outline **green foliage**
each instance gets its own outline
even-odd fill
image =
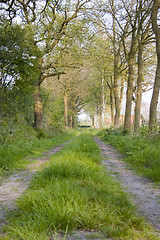
[[[24,27],[22,29],[20,25],[11,25],[6,22],[0,24],[0,33],[1,31],[0,40],[0,119],[2,122],[11,119],[18,122],[20,118],[25,118],[28,122],[32,122],[33,108],[34,106],[32,92],[33,94],[33,88],[32,86],[37,78],[37,74],[39,73],[37,57],[41,54],[40,53],[33,44],[32,33],[31,29]]]
[[[4,23],[0,25],[1,36],[0,34],[0,68],[1,72],[2,84],[5,85],[9,82],[15,83],[13,82],[18,81],[20,81],[22,78],[25,79],[25,84],[28,80],[29,81],[34,79],[38,71],[38,67],[37,56],[41,54],[39,52],[36,48],[33,43],[33,38],[31,29],[27,28],[28,27],[23,28],[22,29],[20,25],[11,25],[7,23]]]
[[[38,129],[37,132],[37,136],[36,134],[37,138],[42,139],[40,138],[45,138],[46,134],[45,136],[45,133],[43,129]]]
[[[127,198],[127,194],[122,191],[119,184],[115,182],[99,164],[101,158],[99,149],[93,140],[92,134],[83,133],[65,146],[62,150],[51,158],[50,165],[41,172],[37,174],[35,178],[32,182],[29,191],[19,201],[19,211],[13,215],[14,223],[10,225],[9,230],[11,239],[33,239],[37,240],[42,239],[48,239],[52,238],[53,234],[61,230],[65,231],[72,230],[90,230],[92,229],[104,232],[106,238],[119,237],[125,239],[135,236],[135,239],[145,239],[146,235],[151,236],[148,232],[149,228],[145,226],[143,220],[135,214],[135,210],[133,206]]]
[[[55,92],[53,96],[52,92],[48,97],[44,103],[44,111],[45,117],[46,129],[51,129],[53,131],[60,131],[64,126],[64,104],[62,98],[63,97],[59,94],[60,95],[56,95]],[[44,90],[42,91],[46,91],[48,90]],[[49,95],[49,92],[48,93]]]
[[[21,119],[17,120],[16,118],[16,124],[14,121],[7,119],[5,121],[4,120],[2,125],[1,123],[0,136],[0,141],[1,145],[7,144],[10,143],[15,143],[21,140],[24,141],[27,139],[33,138],[35,135],[35,131],[29,126],[28,125],[21,122]],[[18,126],[17,124],[18,122]]]
[[[69,139],[74,135],[74,132],[64,132],[60,133],[56,132],[49,133],[49,139],[47,133],[39,131],[38,133],[33,130],[32,128],[27,125],[21,125],[19,126],[14,128],[13,129],[11,125],[12,132],[8,133],[5,140],[1,146],[0,147],[0,175],[2,175],[6,173],[15,169],[24,168],[26,165],[27,159],[24,158],[27,157],[35,157],[41,155],[41,153],[47,149],[49,149],[54,146],[63,143]]]
[[[160,169],[160,136],[152,138],[145,137],[148,132],[146,128],[142,128],[141,131],[142,132],[142,136],[137,136],[125,135],[124,136],[123,131],[119,130],[109,131],[111,130],[104,130],[99,133],[99,136],[101,136],[103,140],[107,141],[109,143],[117,148],[124,156],[124,160],[128,162],[130,166],[132,166],[137,172],[150,179],[156,182],[160,182],[160,173],[159,175]]]
[[[24,118],[28,121],[28,123],[32,122],[33,120],[33,111],[34,103],[32,94],[33,90],[32,88],[27,88],[24,89],[22,85],[18,88],[14,86],[13,87],[12,89],[4,89],[6,90],[1,89],[0,92],[1,96],[0,99],[2,100],[0,104],[1,110],[1,125],[5,124],[3,123],[5,122],[9,122],[10,120],[18,123],[21,122],[23,122]]]

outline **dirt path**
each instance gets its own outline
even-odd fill
[[[139,208],[141,212],[148,220],[157,230],[159,237],[160,223],[160,189],[155,189],[152,184],[146,179],[138,176],[132,171],[128,169],[127,164],[122,161],[122,156],[111,146],[103,142],[99,138],[95,137],[93,138],[99,146],[102,152],[103,159],[103,163],[107,168],[111,175],[117,178],[121,182],[123,187],[133,196],[133,200]],[[43,164],[48,161],[51,156],[59,151],[64,145],[54,147],[54,148],[44,153],[42,157],[36,159],[30,159],[32,164],[29,164],[27,170],[15,174],[9,177],[5,180],[0,188],[0,228],[7,222],[5,217],[7,213],[16,209],[15,200],[23,194],[26,189],[29,185],[31,179],[39,168],[39,167],[43,167]],[[81,240],[92,239],[96,233],[81,231],[83,232],[78,231],[66,236],[66,240],[77,239]],[[97,233],[97,237],[96,240],[105,239],[101,233]],[[64,235],[62,233],[62,236],[58,235],[53,238],[58,240],[63,239]],[[31,161],[34,160],[34,163]]]
[[[94,136],[94,139],[100,148],[102,152],[101,153],[104,158],[103,163],[107,168],[111,175],[117,178],[122,184],[122,185],[126,190],[126,191],[130,193],[133,198],[134,203],[135,202],[139,209],[142,215],[146,217],[151,224],[159,231],[160,231],[160,189],[154,188],[152,183],[150,182],[145,178],[136,175],[133,171],[129,170],[126,163],[122,160],[122,156],[111,146],[103,142],[98,138]]]
[[[50,150],[44,153],[42,157],[35,159],[30,159],[31,162],[34,161],[34,163],[30,163],[28,166],[26,171],[22,171],[15,174],[5,179],[5,180],[0,187],[0,229],[6,222],[6,217],[5,217],[8,212],[15,210],[15,200],[22,195],[29,185],[31,179],[39,168],[43,166],[43,164],[47,162],[51,156],[59,151],[64,145],[65,144],[58,146],[57,146]]]
[[[59,151],[68,141],[64,144],[59,146],[57,146],[50,150],[44,153],[42,157],[35,159],[30,159],[31,162],[34,161],[34,163],[30,163],[28,166],[26,171],[22,171],[15,174],[5,179],[5,180],[0,187],[0,229],[1,229],[3,225],[7,224],[7,220],[6,217],[7,213],[11,212],[12,211],[16,211],[16,204],[15,200],[19,197],[22,196],[25,191],[28,187],[30,183],[31,179],[40,168],[48,161],[51,156]],[[109,240],[114,240],[111,238],[104,238],[103,233],[96,232],[92,231],[89,232],[84,230],[85,231],[75,231],[66,236],[63,232],[50,238],[52,240],[64,240],[64,235],[66,240],[87,240],[91,239],[100,240],[104,239]],[[5,235],[2,233],[0,233],[0,237]]]

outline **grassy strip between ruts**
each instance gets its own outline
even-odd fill
[[[43,152],[57,145],[61,144],[65,142],[75,135],[76,132],[70,131],[71,132],[67,131],[69,132],[55,133],[53,132],[50,137],[47,137],[39,138],[31,134],[31,135],[30,139],[22,137],[17,140],[18,141],[13,141],[0,146],[0,176],[7,174],[12,172],[12,170],[23,168],[25,168],[26,164],[28,164],[28,159],[32,157],[36,158],[36,157],[40,156]]]
[[[121,131],[117,130],[103,130],[98,133],[98,136],[102,137],[101,138],[101,139],[114,146],[120,151],[120,153],[124,155],[124,160],[138,173],[143,176],[148,178],[157,183],[160,183],[160,136],[155,138],[150,139],[144,136],[139,136],[123,135]]]
[[[111,237],[115,239],[159,239],[154,235],[152,235],[152,230],[144,220],[136,214],[135,208],[130,202],[126,193],[121,189],[120,184],[116,182],[110,177],[105,169],[100,165],[101,159],[99,149],[93,140],[92,134],[83,133],[76,137],[69,143],[58,153],[52,156],[49,166],[38,173],[31,183],[29,190],[18,202],[18,206],[19,210],[14,213],[10,218],[11,223],[5,228],[9,235],[3,239],[41,240],[54,239],[55,232],[73,230],[84,230],[88,231],[92,229],[96,231],[102,231],[104,235],[104,239]]]

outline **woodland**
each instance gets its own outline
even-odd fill
[[[82,109],[90,115],[92,127],[102,128],[105,124],[105,118],[109,118],[110,124],[117,128],[123,125],[125,130],[139,133],[140,124],[143,117],[141,113],[142,94],[153,88],[152,98],[150,103],[148,124],[150,130],[157,128],[157,113],[160,82],[159,75],[159,51],[159,1],[142,0],[132,1],[116,1],[112,0],[100,1],[89,0],[71,1],[46,1],[2,0],[0,4],[1,17],[0,26],[0,52],[0,122],[3,136],[14,132],[14,125],[26,124],[40,131],[52,129],[75,128],[78,124],[77,115]],[[122,105],[126,107],[122,115]],[[134,122],[130,120],[134,114]],[[9,133],[5,133],[7,125]]]
[[[160,204],[159,200],[160,192],[159,186],[160,180],[160,107],[159,103],[160,77],[160,0],[4,0],[0,0],[0,221],[0,238],[5,240],[18,239],[24,240],[97,239],[145,239],[159,240],[160,232]],[[134,171],[136,181],[140,181],[142,187],[139,192],[143,201],[133,203],[130,197],[119,182],[112,177],[115,174],[124,176],[128,169]],[[137,204],[141,207],[147,206],[148,215],[137,212]],[[119,168],[119,162],[122,157],[121,161],[126,164],[120,174],[115,170]],[[105,167],[109,162],[116,167],[110,175],[109,171],[110,167]],[[130,186],[135,185],[129,174],[127,182]],[[143,101],[143,95],[148,96],[147,109]],[[80,115],[88,115],[88,120],[80,120]],[[69,238],[70,231],[78,236]],[[158,194],[153,199],[155,188]],[[111,145],[115,147],[120,153],[117,153]],[[151,101],[149,97],[148,93],[152,93]],[[105,157],[100,155],[105,150]]]

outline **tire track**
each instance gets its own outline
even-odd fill
[[[42,168],[44,164],[48,161],[51,156],[60,151],[60,150],[68,141],[66,143],[58,146],[56,146],[48,151],[44,152],[42,157],[41,157],[34,159],[30,159],[30,161],[34,161],[34,163],[29,164],[26,171],[21,171],[12,175],[5,179],[5,180],[0,187],[0,231],[2,227],[2,226],[6,224],[7,222],[6,216],[9,212],[17,210],[16,209],[16,204],[15,200],[21,196],[29,186],[31,180],[35,174],[39,169],[40,168]]]
[[[125,190],[130,193],[132,197],[134,202],[138,207],[140,211],[141,214],[146,217],[149,222],[159,231],[160,231],[160,189],[156,188],[154,188],[152,183],[147,180],[146,178],[138,176],[131,170],[128,168],[127,164],[123,161],[122,160],[122,156],[111,146],[103,142],[97,137],[95,135],[94,139],[101,150],[101,155],[104,157],[102,162],[107,168],[111,175],[120,181]],[[160,232],[158,234],[160,237]]]

